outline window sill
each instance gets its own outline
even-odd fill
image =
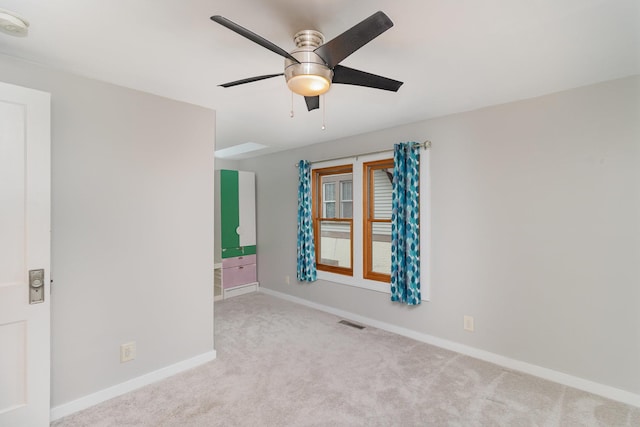
[[[318,280],[322,280],[345,285],[351,286],[373,291],[390,294],[390,283],[381,282],[365,279],[358,279],[353,277],[317,270],[317,276]]]

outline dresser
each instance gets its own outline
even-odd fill
[[[231,170],[221,170],[216,172],[216,251],[215,274],[216,284],[219,288],[218,298],[226,298],[256,291],[259,285],[257,278],[256,259],[255,174],[250,172]]]

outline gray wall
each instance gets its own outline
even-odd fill
[[[261,286],[325,305],[635,393],[640,393],[640,172],[640,77],[632,77],[518,102],[435,119],[240,162],[242,169],[257,172],[258,222],[258,273]],[[387,294],[321,281],[311,284],[285,284],[285,275],[295,278],[297,172],[293,165],[300,159],[317,160],[384,149],[399,141],[432,141],[431,162],[432,195],[431,300],[414,309],[390,302]],[[475,316],[475,333],[463,331],[463,315]]]
[[[0,55],[0,80],[49,92],[52,96],[52,275],[52,407],[127,380],[213,350],[213,157],[215,130],[215,113],[207,109],[43,68]],[[119,345],[129,341],[137,341],[137,359],[123,364],[119,363]]]
[[[238,170],[238,166],[239,162],[236,160],[224,159],[220,159],[216,158],[215,161],[215,170],[220,170],[224,169],[231,170]]]

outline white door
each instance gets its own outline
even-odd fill
[[[49,94],[0,82],[0,426],[48,426],[50,409],[50,205],[50,98]],[[30,305],[29,270],[44,269],[44,285],[33,293],[36,297],[43,293],[45,301]]]

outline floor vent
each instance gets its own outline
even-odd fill
[[[361,330],[365,328],[365,326],[359,325],[346,320],[342,320],[338,322],[338,323],[355,328]]]

